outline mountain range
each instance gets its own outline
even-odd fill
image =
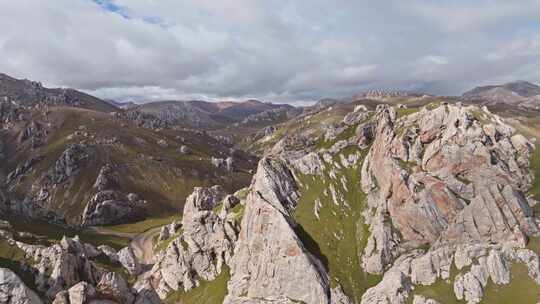
[[[518,81],[499,85],[493,85],[477,87],[469,91],[465,92],[462,96],[465,100],[475,100],[486,103],[497,103],[514,105],[526,108],[540,109],[540,86],[524,81]]]
[[[478,87],[459,96],[442,96],[396,91],[372,90],[344,98],[325,98],[311,106],[299,107],[257,101],[158,101],[135,104],[104,100],[73,89],[43,87],[40,83],[0,74],[0,302],[23,304],[145,303],[308,304],[338,304],[537,303],[540,298],[540,149],[535,148],[540,135],[540,86],[524,82]]]

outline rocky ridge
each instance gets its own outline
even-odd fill
[[[535,145],[486,108],[459,105],[432,104],[415,111],[404,112],[383,104],[373,112],[361,107],[348,114],[328,132],[316,138],[285,138],[261,159],[249,189],[229,196],[221,187],[196,188],[186,201],[182,223],[168,225],[162,229],[156,248],[155,264],[149,272],[142,273],[128,247],[117,253],[103,246],[93,249],[111,261],[117,261],[130,275],[138,275],[136,283],[131,288],[120,275],[91,267],[94,251],[76,240],[64,239],[53,251],[62,258],[51,256],[49,247],[40,247],[33,256],[46,256],[49,260],[70,259],[69,252],[78,252],[83,258],[75,261],[73,271],[54,270],[61,276],[47,276],[46,293],[55,294],[55,303],[71,303],[72,299],[110,299],[124,303],[159,303],[174,294],[195,290],[205,282],[211,282],[230,268],[224,303],[405,303],[409,301],[433,304],[438,302],[415,293],[417,286],[429,286],[440,280],[451,282],[456,299],[472,303],[480,303],[488,284],[505,285],[512,281],[511,264],[525,264],[530,279],[540,285],[540,260],[537,254],[526,247],[529,237],[540,234],[539,223],[531,207],[536,203],[525,194],[533,181],[529,160]],[[332,216],[344,221],[357,221],[351,214],[360,209],[363,216],[352,226],[367,228],[355,230],[353,255],[346,258],[360,260],[349,270],[356,274],[377,274],[382,276],[359,299],[351,294],[350,285],[323,253],[314,250],[312,242],[320,239],[304,229],[306,208],[315,224],[326,225],[326,217]],[[104,170],[94,185],[98,191],[106,191],[115,180]],[[349,241],[347,233],[336,225],[326,227],[334,242]],[[303,200],[314,186],[325,194],[310,201]],[[357,187],[367,197],[360,203],[349,196]],[[85,283],[74,284],[73,273],[82,276]],[[49,262],[38,260],[43,269],[50,268]],[[23,246],[25,252],[34,252],[34,247]],[[355,178],[343,174],[344,170],[353,173]],[[327,181],[317,185],[316,180]]]

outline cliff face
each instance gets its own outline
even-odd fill
[[[443,106],[430,111],[424,110],[398,120],[393,109],[381,106],[376,113],[378,122],[374,142],[362,169],[362,187],[368,195],[368,218],[373,232],[364,254],[364,267],[370,272],[381,273],[385,267],[398,253],[393,244],[397,242],[412,248],[425,244],[434,245],[476,242],[510,242],[523,247],[526,243],[526,236],[538,233],[538,227],[533,217],[533,213],[524,195],[532,180],[527,163],[534,146],[528,140],[490,113],[457,106]],[[400,232],[397,240],[387,226]],[[481,117],[482,121],[474,117],[474,111]]]
[[[241,303],[252,302],[256,300],[262,303],[270,302],[291,303],[303,302],[308,303],[329,303],[329,287],[327,277],[319,262],[310,256],[294,230],[295,223],[291,213],[296,206],[298,197],[297,186],[292,174],[282,161],[271,159],[261,159],[257,173],[253,181],[251,190],[246,203],[246,209],[242,223],[239,240],[236,246],[231,269],[232,276],[229,282],[229,294],[223,303]]]

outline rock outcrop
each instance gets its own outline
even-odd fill
[[[382,273],[387,265],[398,255],[397,244],[412,246],[441,243],[459,244],[473,241],[486,242],[512,242],[521,246],[525,245],[527,235],[538,233],[538,228],[533,218],[533,213],[523,193],[532,182],[528,167],[528,158],[533,147],[510,127],[495,118],[492,123],[483,123],[474,117],[471,109],[457,106],[445,105],[432,110],[427,109],[398,120],[395,111],[387,106],[379,107],[376,115],[377,125],[373,144],[362,168],[362,188],[368,195],[369,210],[364,214],[370,225],[371,235],[364,254],[364,267],[368,272]]]
[[[67,148],[60,156],[55,163],[54,167],[51,168],[48,176],[53,183],[56,184],[62,183],[71,177],[77,174],[83,165],[85,164],[85,160],[89,157],[87,153],[87,147],[83,144],[70,144]]]
[[[537,278],[537,254],[524,248],[528,236],[539,234],[539,230],[528,201],[523,193],[529,188],[532,179],[527,161],[534,146],[496,116],[485,110],[449,105],[444,105],[432,110],[425,109],[400,119],[389,106],[379,106],[376,115],[377,124],[373,143],[362,169],[362,188],[368,195],[368,209],[363,213],[370,228],[370,235],[363,256],[363,268],[370,273],[385,273],[382,282],[367,291],[361,303],[405,303],[404,293],[411,285],[430,285],[439,279],[449,280],[452,263],[461,271],[453,281],[456,298],[471,303],[479,303],[489,279],[496,285],[508,284],[510,280],[509,263],[526,263],[532,280]],[[431,248],[426,252],[409,250],[428,244]],[[414,300],[423,303],[426,299]]]
[[[17,275],[10,270],[6,268],[0,268],[0,303],[17,304],[39,304],[43,303],[41,299],[37,296],[35,292],[28,288],[21,280]]]
[[[114,174],[114,170],[112,166],[108,164],[102,167],[94,184],[94,187],[97,191],[89,200],[82,214],[82,226],[89,226],[118,224],[132,221],[143,218],[146,213],[145,208],[147,202],[139,199],[137,195],[133,193],[125,194],[118,190],[118,177]]]
[[[242,221],[240,234],[231,263],[231,272],[232,276],[228,284],[229,293],[223,303],[329,303],[330,292],[327,276],[319,262],[309,254],[294,231],[295,225],[291,215],[292,210],[296,207],[298,197],[297,186],[291,173],[282,161],[267,158],[263,158],[260,163],[247,198],[245,214]]]
[[[230,262],[238,235],[238,222],[237,215],[229,211],[240,201],[232,196],[227,196],[221,186],[216,186],[209,188],[195,188],[194,192],[187,198],[184,208],[184,215],[182,221],[182,233],[169,244],[156,258],[156,263],[151,271],[151,275],[155,284],[157,293],[163,300],[169,292],[182,289],[187,291],[199,285],[200,280],[210,281],[214,279],[221,273],[223,265]],[[222,207],[222,212],[213,209],[218,206]]]

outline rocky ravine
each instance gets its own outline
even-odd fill
[[[413,292],[416,286],[429,286],[439,280],[451,281],[456,299],[479,304],[488,283],[503,285],[510,283],[510,263],[521,263],[527,267],[529,276],[540,286],[540,260],[537,254],[525,247],[529,237],[539,234],[539,223],[530,207],[536,203],[524,195],[532,181],[528,158],[535,147],[526,138],[518,134],[500,118],[485,109],[455,105],[428,106],[415,113],[400,117],[390,106],[379,106],[374,113],[359,112],[346,120],[355,130],[349,138],[332,141],[332,148],[290,151],[282,142],[275,153],[260,160],[257,171],[247,192],[228,195],[218,186],[196,189],[186,202],[182,224],[166,226],[162,231],[153,268],[140,276],[124,298],[110,298],[123,303],[159,303],[172,294],[195,290],[204,282],[215,280],[227,266],[230,270],[224,303],[377,303],[402,304],[414,296],[413,303],[437,303]],[[366,195],[362,220],[368,225],[366,243],[359,248],[360,266],[349,271],[379,274],[383,277],[358,300],[344,292],[340,283],[321,257],[312,253],[295,217],[306,186],[302,181],[304,176],[336,179],[346,189],[359,186]],[[47,292],[65,290],[55,297],[77,292],[91,298],[106,298],[110,281],[119,280],[113,272],[102,274],[90,267],[83,272],[87,285],[75,285],[75,279],[59,266],[47,280]],[[136,276],[141,271],[128,248],[115,256],[129,273]],[[357,208],[332,186],[324,190],[335,204],[346,210]],[[338,176],[342,168],[356,168],[361,179],[354,186]],[[83,250],[66,240],[55,250],[71,252]],[[321,201],[316,199],[311,210],[322,224]],[[352,148],[359,151],[346,156],[341,152]],[[114,253],[101,249],[105,255],[114,260]],[[341,241],[342,232],[334,231],[335,239]],[[41,257],[52,249],[40,248]],[[74,265],[87,265],[83,258]],[[35,247],[23,247],[27,253]]]

